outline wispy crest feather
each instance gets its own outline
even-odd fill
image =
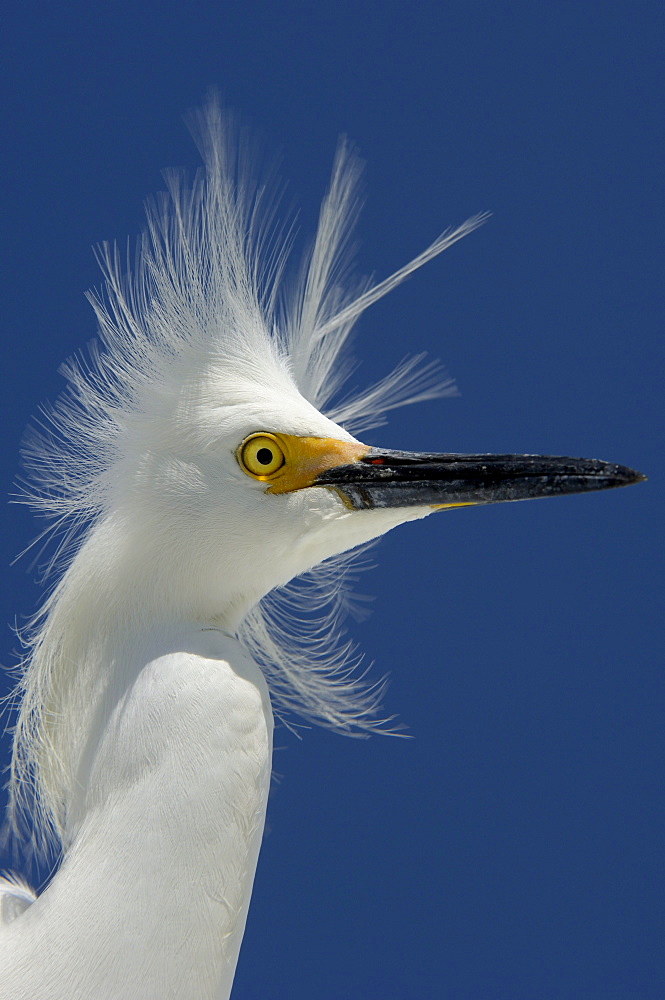
[[[214,100],[193,122],[206,167],[188,187],[176,173],[166,173],[167,192],[149,204],[147,229],[141,239],[135,264],[107,244],[98,250],[105,281],[104,293],[89,295],[98,319],[100,346],[93,346],[87,358],[71,359],[63,369],[68,388],[26,439],[25,460],[35,485],[26,491],[26,500],[52,519],[61,536],[57,557],[77,552],[94,526],[113,514],[114,477],[133,416],[145,407],[145,398],[205,359],[237,358],[250,367],[268,356],[287,366],[301,394],[321,411],[354,432],[379,424],[389,409],[447,393],[452,387],[437,365],[423,364],[422,356],[403,361],[393,372],[364,392],[344,398],[339,394],[352,367],[344,350],[359,315],[416,269],[480,225],[486,216],[477,216],[439,238],[410,263],[379,284],[351,280],[348,272],[351,234],[360,206],[358,187],[360,164],[346,140],[339,144],[329,190],[322,205],[316,238],[289,293],[283,275],[292,240],[276,231],[267,187],[253,183],[246,159]],[[370,686],[353,671],[358,661],[352,646],[341,638],[340,624],[348,602],[347,574],[353,558],[346,554],[323,563],[304,578],[269,594],[246,616],[238,635],[267,674],[277,711],[294,710],[315,721],[351,732],[374,728],[381,686]],[[67,574],[48,598],[26,639],[29,648],[19,692],[22,702],[16,731],[11,790],[15,826],[29,812],[45,832],[62,838],[64,789],[74,778],[67,770],[76,733],[61,719],[56,693],[67,686],[62,677],[68,661],[65,637],[57,626],[57,608],[67,584]],[[84,711],[94,664],[76,678],[77,704]]]

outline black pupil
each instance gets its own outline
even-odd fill
[[[273,460],[273,454],[271,450],[267,447],[263,447],[258,450],[256,457],[259,463],[265,466],[270,465]]]

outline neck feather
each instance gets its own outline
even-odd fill
[[[144,663],[106,711],[98,712],[99,738],[89,741],[79,763],[80,794],[69,803],[70,842],[61,868],[51,884],[30,908],[30,922],[16,921],[17,939],[8,943],[11,965],[38,978],[45,969],[51,983],[67,983],[67,994],[105,998],[133,995],[139,1000],[161,996],[223,1000],[229,994],[245,922],[262,833],[271,768],[272,722],[267,688],[260,672],[236,641],[215,630],[179,626],[144,637],[138,650]],[[38,941],[45,963],[29,962],[29,953]],[[58,997],[36,979],[31,994]],[[160,955],[159,963],[146,963],[145,955]],[[181,962],[185,944],[188,962]]]

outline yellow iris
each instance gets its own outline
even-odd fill
[[[238,455],[241,466],[246,473],[259,480],[268,480],[285,464],[285,454],[276,437],[266,433],[256,433],[244,440],[240,448]]]

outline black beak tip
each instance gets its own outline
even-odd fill
[[[644,482],[648,480],[647,476],[635,470],[625,466],[616,466],[616,473],[617,485],[621,486],[634,484],[635,483]]]

